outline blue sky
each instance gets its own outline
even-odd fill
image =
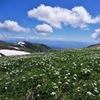
[[[48,40],[73,41],[92,42],[99,42],[100,38],[100,11],[99,7],[100,1],[98,0],[35,0],[0,0],[0,39],[3,40],[10,40],[15,39],[15,40],[19,39],[26,40]]]

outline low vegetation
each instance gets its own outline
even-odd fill
[[[1,57],[0,60],[0,100],[100,100],[100,50],[98,49],[70,49],[66,50],[62,50],[54,51],[56,50],[51,50],[47,52],[29,54],[29,55],[18,56],[6,57]]]

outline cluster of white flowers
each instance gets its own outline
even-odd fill
[[[96,96],[94,94],[89,91],[86,93],[91,96]]]

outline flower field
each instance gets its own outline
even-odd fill
[[[57,50],[40,53],[35,53],[27,55],[20,56],[0,57],[0,100],[100,100],[100,50],[98,49],[69,49],[67,50]]]

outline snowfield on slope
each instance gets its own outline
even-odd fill
[[[31,54],[28,52],[23,51],[11,50],[5,49],[1,49],[0,52],[1,53],[5,55],[5,56],[9,56],[20,55]]]

